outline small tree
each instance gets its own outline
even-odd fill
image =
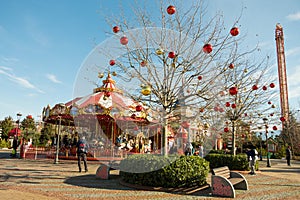
[[[1,123],[2,133],[2,137],[3,139],[7,139],[8,137],[9,132],[14,128],[14,126],[12,117],[8,116],[10,117],[5,117],[5,118]]]

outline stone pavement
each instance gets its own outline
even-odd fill
[[[53,164],[53,160],[46,159],[42,160],[26,160],[9,158],[9,151],[0,150],[0,199],[3,200],[50,200],[59,199],[63,200],[92,199],[116,199],[120,200],[127,199],[219,199],[227,199],[225,198],[217,198],[211,196],[209,188],[201,190],[196,190],[187,195],[181,191],[167,190],[163,191],[158,188],[154,190],[140,189],[131,188],[120,184],[120,180],[118,175],[118,171],[113,171],[110,180],[103,180],[96,178],[95,173],[100,163],[92,161],[88,162],[89,172],[85,173],[79,173],[76,161],[59,160],[59,164]],[[271,160],[272,167],[267,169],[265,161],[260,161],[260,170],[255,177],[244,173],[249,183],[249,191],[243,191],[237,190],[236,199],[246,199],[300,199],[300,161],[292,161],[292,167],[286,166],[285,160]],[[209,176],[207,181],[210,182]]]

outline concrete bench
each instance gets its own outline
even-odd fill
[[[119,161],[113,160],[115,161],[111,161],[107,164],[101,163],[96,172],[96,177],[100,178],[101,179],[109,179],[110,171],[113,170],[117,170],[119,169],[120,161]]]
[[[212,179],[211,183],[212,187],[212,195],[214,196],[218,196],[235,198],[235,189],[248,190],[248,183],[244,176],[241,174],[237,172],[230,171],[228,167],[224,166],[225,167],[221,167],[213,169],[212,170]]]

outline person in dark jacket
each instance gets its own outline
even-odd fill
[[[292,154],[290,146],[288,146],[286,150],[286,155],[287,165],[290,166],[291,166],[290,159],[291,161]]]
[[[82,159],[84,164],[85,170],[86,173],[88,171],[87,162],[88,145],[87,140],[86,142],[85,136],[81,136],[83,137],[78,141],[76,146],[77,148],[78,163],[79,171],[80,172],[82,171],[81,164],[81,159]]]
[[[12,147],[13,149],[12,153],[12,157],[15,157],[13,158],[17,157],[17,149],[19,145],[18,138],[15,134],[13,141]]]

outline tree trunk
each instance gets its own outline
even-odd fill
[[[232,127],[232,155],[235,156],[236,154],[236,150],[235,145],[236,147],[236,142],[235,131],[236,133],[235,126],[235,121],[233,121],[235,120],[231,121]]]
[[[167,156],[168,154],[168,143],[167,139],[168,135],[167,136],[168,130],[168,120],[167,115],[165,118],[164,116],[163,127],[162,135],[161,138],[162,136],[161,149],[162,155]]]

